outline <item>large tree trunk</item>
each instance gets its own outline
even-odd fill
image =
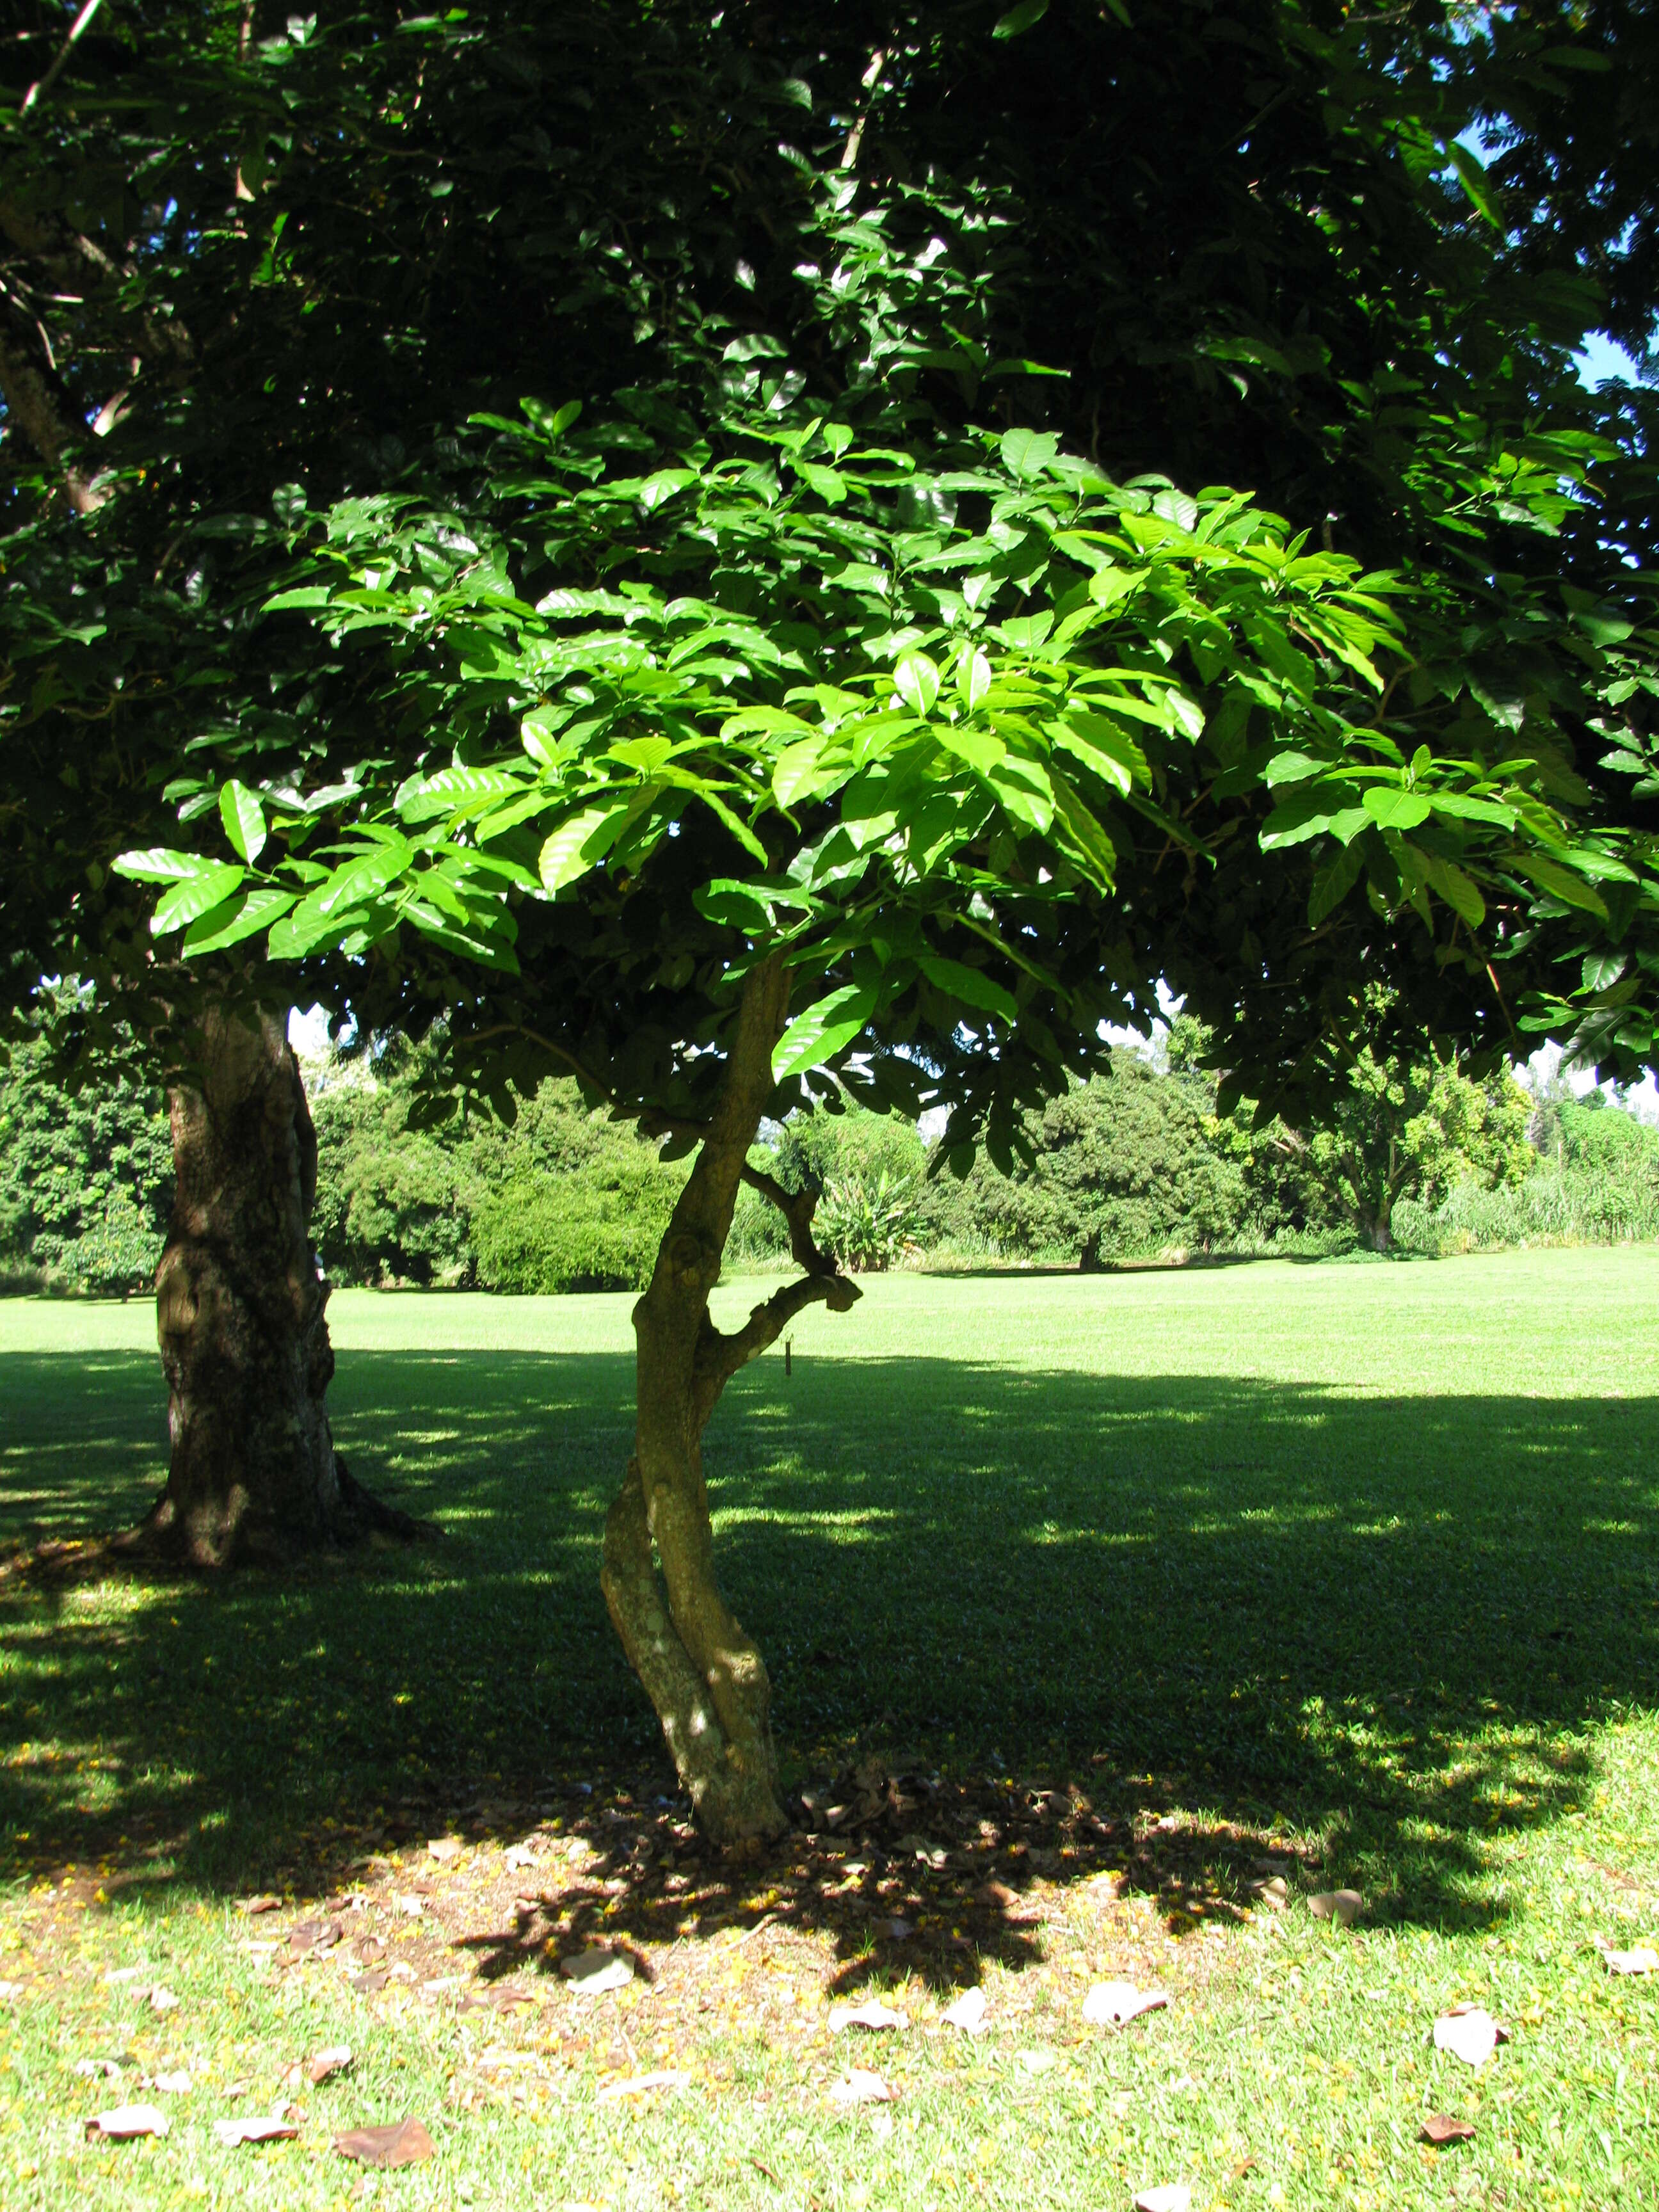
[[[772,1342],[797,1312],[817,1299],[844,1310],[860,1294],[811,1240],[811,1196],[791,1197],[745,1164],[772,1089],[771,1055],[787,1015],[787,972],[775,961],[747,978],[720,1102],[665,1235],[650,1285],[635,1306],[638,1405],[635,1451],[606,1525],[602,1588],[623,1648],[659,1713],[667,1743],[704,1832],[721,1844],[770,1838],[788,1826],[779,1797],[769,1715],[770,1686],[759,1650],[732,1613],[718,1583],[702,1452],[702,1432],[727,1380]],[[787,1213],[794,1255],[808,1273],[754,1310],[744,1329],[728,1337],[713,1328],[708,1311],[741,1182],[753,1182]]]
[[[168,1092],[177,1183],[168,1237],[157,1275],[158,1338],[169,1393],[170,1467],[167,1486],[141,1533],[145,1545],[196,1566],[222,1568],[247,1559],[281,1563],[380,1530],[405,1537],[419,1532],[410,1517],[380,1504],[352,1480],[333,1447],[324,1399],[335,1365],[325,1313],[327,1294],[308,1237],[318,1167],[315,1136],[297,1063],[286,1038],[285,1011],[210,1014],[201,1027],[199,1087],[179,1083]]]

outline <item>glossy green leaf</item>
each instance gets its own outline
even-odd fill
[[[803,1012],[787,1028],[773,1053],[772,1073],[776,1083],[827,1063],[860,1036],[875,1010],[876,995],[873,990],[848,985],[833,992]]]
[[[228,900],[246,882],[246,870],[239,864],[215,863],[179,883],[161,899],[150,920],[151,933],[160,937],[191,922]]]
[[[295,904],[295,895],[270,886],[256,886],[243,899],[213,909],[191,925],[182,941],[180,951],[186,957],[224,949],[270,927]]]
[[[539,850],[538,870],[544,890],[555,894],[586,873],[611,846],[621,827],[624,809],[615,805],[587,807],[565,821],[546,838]]]
[[[916,715],[925,718],[930,714],[939,696],[940,684],[939,672],[934,662],[925,653],[915,652],[902,656],[894,671],[894,684],[898,695]]]
[[[228,838],[240,859],[250,865],[257,860],[267,841],[267,827],[263,807],[256,794],[238,781],[233,780],[220,791],[219,810]]]

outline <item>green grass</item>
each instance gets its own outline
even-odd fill
[[[1606,1973],[1590,1939],[1659,1942],[1659,1254],[1643,1249],[1105,1276],[874,1279],[851,1316],[814,1314],[726,1393],[708,1444],[727,1589],[771,1660],[780,1744],[791,1780],[830,1774],[874,1743],[943,1776],[931,1818],[952,1863],[938,1878],[904,1866],[890,1834],[833,1897],[822,1852],[729,1871],[679,1854],[699,1905],[686,1917],[622,1845],[674,1836],[655,1724],[616,1655],[596,1587],[599,1529],[630,1429],[628,1299],[337,1295],[335,1434],[357,1475],[446,1528],[440,1546],[224,1587],[29,1573],[0,1585],[0,1974],[24,1985],[0,2018],[0,2199],[9,2204],[335,2203],[357,2179],[328,2149],[329,2127],[421,2112],[441,2155],[370,2188],[400,2204],[894,2206],[1121,2203],[1151,2181],[1187,2180],[1197,2205],[1659,2204],[1659,1989]],[[162,1477],[164,1420],[147,1310],[27,1303],[0,1305],[0,1542],[17,1545],[136,1518]],[[470,1835],[467,1881],[440,1901],[459,1972],[514,1974],[544,1999],[521,2027],[483,2031],[450,1995],[361,1996],[322,1964],[277,1974],[252,1956],[230,1899],[260,1887],[313,1899],[346,1877],[395,1887],[412,1844],[455,1821]],[[633,1938],[657,1979],[582,2008],[507,1938],[513,1889],[499,1848],[534,1826],[592,1838],[608,1895],[565,1865],[564,1923]],[[313,2094],[296,2144],[228,2154],[206,2127],[221,2085],[334,2040],[358,2051],[352,2073]],[[826,1991],[902,1989],[918,2024],[860,2058],[902,2087],[889,2130],[826,2100],[848,2054],[822,2033]],[[181,2100],[164,2144],[82,2147],[80,2124],[167,2059],[220,2070]],[[1303,1888],[1352,1883],[1368,1905],[1351,1932],[1248,1909],[1249,1858],[1270,1842],[1297,1846]],[[1478,2076],[1430,2047],[1433,2015],[1459,1996],[1488,2002],[1514,2036]],[[1018,1874],[1047,1841],[1042,1926],[969,1918],[963,1887],[991,1865]],[[1176,2002],[1118,2035],[1082,2027],[1080,1993],[1116,1971],[1164,1979]],[[697,2085],[636,2109],[593,2101],[600,2072],[683,2063]],[[996,2027],[978,2044],[922,2032],[957,1983],[983,1976]],[[1437,2154],[1415,2139],[1429,2109],[1474,2118],[1475,2142]],[[100,1974],[132,1963],[182,2002],[158,2018]],[[73,2060],[109,2049],[136,2059],[120,2085],[75,2079]],[[923,1932],[896,1948],[869,1936],[896,1898]],[[520,2071],[481,2066],[490,2038],[515,2041]],[[727,1320],[757,1294],[741,1281],[719,1293]]]

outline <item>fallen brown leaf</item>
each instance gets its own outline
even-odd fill
[[[308,1919],[296,1924],[289,1933],[288,1948],[295,1957],[307,1954],[313,1950],[327,1950],[339,1942],[343,1931],[340,1922],[331,1919]]]
[[[1364,1899],[1360,1893],[1347,1888],[1311,1895],[1308,1900],[1310,1911],[1316,1918],[1331,1921],[1343,1926],[1351,1925],[1364,1910]]]
[[[301,2130],[297,2124],[276,2116],[255,2117],[245,2118],[222,2118],[213,2122],[216,2139],[223,2146],[233,2147],[297,2137]]]
[[[434,2157],[437,2148],[420,2120],[410,2117],[398,2123],[351,2130],[334,2137],[334,2148],[343,2155],[364,2164],[383,2168],[398,2167]]]
[[[88,2138],[101,2137],[114,2140],[127,2140],[146,2136],[166,2136],[170,2125],[164,2113],[154,2106],[128,2105],[89,2119],[85,2123]]]
[[[353,2064],[353,2054],[347,2046],[329,2046],[315,2054],[304,2066],[305,2077],[313,2087],[318,2086],[336,2074],[349,2069]]]
[[[1121,1981],[1094,1985],[1084,2000],[1083,2016],[1091,2024],[1123,2025],[1146,2012],[1167,2007],[1170,1999],[1163,1990],[1143,1991],[1132,1984]]]
[[[963,1992],[941,2014],[942,2021],[974,2036],[984,2032],[986,2025],[987,2001],[982,1988],[972,1987]]]
[[[633,1967],[628,1959],[601,1946],[560,1960],[559,1972],[570,1983],[573,1990],[586,1994],[598,1994],[625,1986],[634,1979]]]
[[[87,2057],[76,2062],[72,2070],[76,2077],[100,2079],[118,2077],[121,2070],[119,2062],[110,2057]]]
[[[886,2007],[878,2001],[872,2000],[858,2007],[835,2007],[830,2012],[828,2024],[830,2033],[840,2033],[850,2027],[872,2031],[902,2029],[908,2026],[907,2015]]]
[[[663,2069],[611,2082],[601,2088],[598,2094],[598,2102],[606,2103],[663,2090],[678,2090],[690,2085],[693,2076],[682,2069]]]
[[[879,2075],[855,2067],[841,2081],[832,2086],[830,2094],[832,2100],[842,2105],[896,2101],[897,2093]]]
[[[260,1915],[280,1909],[282,1899],[274,1893],[261,1893],[239,1900],[238,1910],[245,1915]]]
[[[1477,2130],[1472,2124],[1442,2114],[1433,2112],[1423,2121],[1419,2132],[1421,2140],[1437,2145],[1443,2145],[1474,2139]]]
[[[463,1848],[462,1840],[453,1834],[428,1840],[427,1848],[428,1855],[441,1863],[447,1863],[459,1857]]]
[[[174,1994],[162,1985],[156,1984],[149,1992],[148,2001],[152,2009],[157,2012],[164,2012],[177,2008],[179,2000]]]
[[[1659,1972],[1659,1952],[1646,1944],[1626,1949],[1601,1947],[1601,1954],[1608,1971],[1619,1975],[1644,1975]]]
[[[1492,2055],[1498,2044],[1509,2040],[1508,2033],[1484,2008],[1462,2002],[1436,2020],[1433,2029],[1433,2040],[1437,2048],[1449,2051],[1478,2070]]]
[[[389,1978],[388,1970],[376,1969],[349,1977],[349,1985],[354,1991],[362,1994],[373,1994],[385,1988]]]

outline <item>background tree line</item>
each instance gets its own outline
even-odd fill
[[[1559,1077],[1529,1093],[1507,1071],[1478,1083],[1436,1057],[1357,1060],[1346,1098],[1320,1123],[1254,1125],[1249,1102],[1221,1115],[1202,1030],[1182,1018],[1152,1052],[1116,1051],[1109,1071],[1027,1116],[1031,1158],[1005,1175],[981,1156],[966,1178],[931,1172],[930,1147],[910,1122],[859,1108],[800,1115],[766,1131],[756,1160],[790,1190],[818,1187],[820,1238],[848,1267],[1033,1261],[1091,1266],[1166,1253],[1328,1255],[1362,1246],[1442,1253],[1546,1241],[1615,1241],[1659,1236],[1659,1133],[1599,1091],[1578,1101]],[[546,1081],[507,1123],[483,1115],[433,1123],[426,1106],[436,1047],[394,1038],[370,1053],[325,1054],[306,1064],[319,1158],[313,1231],[328,1276],[338,1284],[480,1288],[520,1293],[642,1287],[686,1171],[651,1142],[583,1105],[574,1080]],[[8,1288],[127,1293],[148,1289],[162,1249],[173,1187],[172,1152],[162,1097],[122,1076],[65,1087],[39,1045],[19,1051],[0,1080],[0,1279]],[[740,1267],[787,1261],[787,1231],[776,1211],[748,1188],[739,1197],[728,1257]]]

